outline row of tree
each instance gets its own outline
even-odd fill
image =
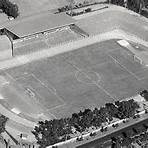
[[[0,114],[0,134],[4,132],[5,131],[5,127],[6,123],[8,120],[8,118],[3,115]]]
[[[148,6],[148,0],[107,0],[106,3],[109,3],[121,6],[127,7],[129,9],[138,13],[141,13],[142,8],[144,8],[147,4]],[[92,3],[93,2],[88,0],[83,2],[84,3],[78,3],[78,4],[74,1],[76,0],[68,0],[69,4],[58,9],[59,14],[60,12],[64,12],[70,10],[71,10],[71,14],[74,8],[75,9],[79,8],[93,4],[98,4],[98,2],[97,1]]]
[[[75,0],[66,0],[68,1],[68,5],[66,5],[60,8],[58,8],[58,12],[61,13],[59,12],[63,12],[71,10],[72,12],[72,9],[83,8],[81,7],[87,6],[91,4],[89,1],[87,1],[76,3]]]
[[[65,13],[71,16],[75,16],[79,15],[90,12],[93,10],[90,8],[86,8],[86,9],[79,12],[73,12],[75,11],[69,12],[67,12]]]
[[[14,17],[12,18],[16,18],[19,14],[18,10],[18,6],[15,4],[14,4],[8,0],[0,0],[0,8],[3,12],[9,16]]]
[[[73,113],[71,117],[70,118],[66,118],[56,119],[48,121],[47,120],[39,122],[32,132],[34,134],[38,144],[39,144],[41,148],[45,148],[47,146],[52,145],[56,143],[70,139],[72,134],[74,134],[74,130],[75,128],[75,132],[79,132],[81,133],[87,130],[88,128],[93,127],[99,128],[102,124],[102,123],[109,122],[113,120],[113,118],[123,119],[132,117],[134,116],[136,111],[139,107],[139,106],[132,98],[131,100],[125,101],[117,101],[114,103],[106,103],[104,107],[98,108],[100,109],[96,108],[94,110],[86,109],[77,113]]]
[[[110,3],[121,6],[125,6],[129,9],[138,13],[140,13],[143,7],[145,7],[148,3],[148,1],[146,0],[108,0]]]
[[[148,126],[145,127],[141,130],[137,131],[136,128],[138,127],[129,130],[129,131],[122,132],[122,136],[113,137],[111,138],[112,144],[112,148],[120,148],[125,146],[128,147],[133,147],[131,146],[135,143],[139,143],[138,144],[141,148],[143,144],[144,146],[144,143],[148,142]]]

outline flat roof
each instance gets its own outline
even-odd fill
[[[5,28],[8,30],[19,37],[23,37],[31,35],[42,32],[50,30],[61,27],[69,25],[74,23],[76,21],[69,16],[64,13],[57,14],[53,14],[48,12],[49,13],[46,13],[39,15],[28,17],[25,18],[17,21],[15,23],[11,24]]]

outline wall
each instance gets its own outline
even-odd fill
[[[0,60],[4,60],[12,57],[12,47],[11,42],[7,36],[5,35],[1,35],[0,38]]]

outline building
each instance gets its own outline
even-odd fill
[[[37,37],[40,35],[44,35],[44,34],[56,31],[58,29],[60,29],[73,25],[75,22],[76,21],[69,16],[63,13],[57,15],[47,12],[49,13],[45,13],[38,15],[27,17],[25,17],[21,19],[12,20],[11,23],[7,23],[0,26],[0,42],[4,42],[3,43],[2,45],[1,43],[0,52],[4,52],[0,55],[0,60],[2,59],[6,59],[14,55],[14,51],[15,47],[17,47],[23,44],[23,47],[26,43],[24,41],[30,42],[31,44],[32,40],[41,40]],[[7,49],[5,52],[3,51],[6,49]]]
[[[11,38],[14,43],[17,40],[22,40],[28,37],[29,37],[42,33],[55,30],[59,28],[65,27],[71,25],[75,23],[75,20],[71,18],[71,17],[67,15],[62,13],[57,15],[56,14],[48,13],[44,13],[44,14],[28,17],[25,18],[12,21],[10,22],[12,23],[7,25],[1,29],[2,34],[5,34]]]

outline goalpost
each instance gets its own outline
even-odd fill
[[[134,55],[134,61],[136,61],[140,63],[142,66],[143,64],[143,62],[141,58],[134,54],[133,57]]]

